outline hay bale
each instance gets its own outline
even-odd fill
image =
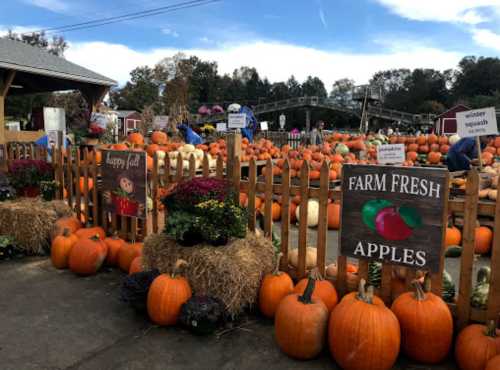
[[[265,274],[272,271],[274,263],[274,251],[272,243],[269,239],[248,232],[246,239],[236,239],[229,242],[226,246],[216,247],[208,245],[200,245],[193,247],[182,247],[166,235],[167,234],[152,234],[146,238],[143,251],[143,264],[145,269],[157,268],[161,272],[170,273],[178,259],[185,259],[188,263],[183,275],[188,279],[193,291],[197,294],[208,295],[220,299],[226,306],[228,313],[233,317],[239,314],[246,308],[256,303],[261,280]]]
[[[45,248],[49,248],[50,234],[53,229],[55,221],[61,217],[71,215],[71,209],[62,201],[53,201],[47,202],[37,198],[21,198],[11,201],[0,202],[0,235],[6,235],[14,237],[18,247],[22,249],[29,255],[43,254]]]

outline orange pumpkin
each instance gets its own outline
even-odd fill
[[[79,184],[80,192],[83,194],[85,190],[85,177],[81,176],[79,180]],[[92,191],[93,187],[93,179],[89,177],[88,179],[87,177],[87,184],[88,192]]]
[[[106,257],[107,251],[107,245],[100,239],[98,235],[96,235],[89,238],[81,238],[72,246],[69,256],[68,263],[70,270],[80,275],[91,275],[96,273],[102,265]]]
[[[139,257],[135,257],[132,262],[129,269],[129,275],[143,271],[142,266],[142,256],[137,256]]]
[[[81,238],[87,239],[96,235],[102,240],[106,238],[105,231],[100,227],[95,227],[87,226],[86,228],[82,228],[77,230],[75,234],[79,239],[83,239]]]
[[[401,329],[401,346],[404,353],[409,357],[419,362],[427,364],[436,364],[442,361],[448,354],[452,344],[453,330],[453,320],[452,315],[446,303],[438,296],[430,292],[430,279],[428,276],[425,281],[426,285],[426,292],[424,292],[421,283],[415,280],[413,284],[416,293],[410,292],[404,293],[397,298],[393,303],[391,309],[398,319]]]
[[[428,154],[428,157],[427,157],[430,164],[439,164],[442,156],[440,152],[437,152],[433,151]]]
[[[168,138],[167,134],[161,131],[153,131],[151,138],[152,142],[156,144],[163,145],[167,144],[168,140]]]
[[[446,144],[442,144],[444,145],[441,145],[440,150],[441,153],[443,154],[447,154],[449,150],[450,146]]]
[[[393,312],[386,307],[381,299],[373,295],[373,288],[365,289],[365,281],[361,278],[358,292],[347,294],[331,313],[328,332],[330,350],[336,362],[345,370],[387,370],[392,368],[398,356],[400,347],[400,327],[397,319]]]
[[[114,144],[110,147],[114,150],[121,151],[125,151],[129,149],[129,147],[124,143],[116,143],[118,144]]]
[[[116,266],[118,261],[118,254],[121,247],[127,243],[122,239],[118,237],[117,233],[116,233],[111,237],[105,238],[104,241],[108,247],[108,251],[106,259],[106,263],[111,266]]]
[[[483,152],[481,157],[484,165],[491,165],[493,163],[494,157],[490,152]]]
[[[336,203],[331,203],[327,205],[328,223],[328,228],[337,230],[339,228],[340,224],[340,205]]]
[[[245,207],[249,206],[248,205],[248,195],[245,193],[240,192],[239,197],[239,202],[240,206]]]
[[[149,156],[154,157],[154,155],[159,149],[160,148],[159,145],[155,144],[151,144],[147,146],[146,152],[147,152]]]
[[[279,347],[283,352],[292,357],[303,360],[314,358],[321,352],[324,344],[326,330],[328,319],[328,311],[326,306],[319,298],[313,297],[313,293],[315,286],[315,280],[311,278],[308,281],[307,286],[303,295],[295,294],[297,293],[290,294],[283,298],[277,308],[275,316],[275,337]]]
[[[55,226],[54,236],[58,235],[62,235],[64,229],[68,229],[70,233],[71,234],[75,233],[78,229],[82,228],[82,223],[75,217],[62,217],[56,221]]]
[[[486,370],[499,370],[500,368],[500,355],[497,355],[495,356],[489,360],[485,369]]]
[[[460,245],[462,237],[460,230],[454,226],[446,227],[445,242],[446,247],[454,245]]]
[[[330,313],[338,302],[338,295],[335,288],[331,282],[323,279],[317,268],[314,268],[311,272],[310,278],[313,278],[315,281],[315,285],[313,293],[313,297],[316,297],[322,300]],[[308,279],[301,279],[294,288],[294,292],[298,294],[303,294],[308,283]]]
[[[281,218],[281,206],[277,202],[273,202],[272,205],[272,220],[275,221],[279,221]]]
[[[148,155],[146,156],[147,160],[147,167],[148,171],[152,171],[153,170],[154,162],[153,158],[150,156]]]
[[[429,153],[429,146],[427,145],[422,145],[420,146],[419,147],[419,153],[424,153],[422,154]]]
[[[434,144],[438,143],[438,136],[437,136],[434,134],[429,134],[427,140],[428,144]]]
[[[294,286],[292,279],[287,273],[279,271],[279,266],[282,255],[282,253],[278,253],[275,269],[273,273],[266,274],[263,279],[259,291],[259,309],[263,315],[269,318],[273,318],[276,312],[276,310],[279,304],[284,297],[293,292]]]
[[[129,133],[127,137],[127,141],[132,144],[136,144],[140,145],[144,144],[144,139],[143,135],[138,132],[131,132],[133,133]]]
[[[414,144],[409,144],[407,149],[408,149],[409,152],[417,152],[419,147],[419,146],[420,145],[412,143]]]
[[[69,256],[71,249],[74,245],[78,239],[75,235],[70,233],[69,229],[65,228],[62,235],[59,235],[54,238],[51,244],[51,259],[53,266],[59,269],[63,269],[68,267],[68,262]]]
[[[491,248],[493,237],[493,233],[489,227],[483,226],[479,226],[481,227],[476,227],[475,232],[475,245],[474,249],[475,253],[480,254],[485,254],[489,252]]]
[[[465,370],[484,370],[489,360],[500,354],[500,330],[496,329],[496,324],[492,321],[486,325],[473,324],[466,327],[459,333],[455,345],[455,359],[460,369]]]
[[[192,295],[191,287],[185,278],[177,275],[177,271],[185,261],[178,261],[172,275],[166,274],[162,274],[155,278],[148,291],[147,308],[150,319],[155,323],[163,326],[174,325],[177,321],[181,307]]]
[[[131,264],[134,259],[142,254],[143,243],[136,243],[134,242],[130,244],[126,243],[119,249],[118,254],[118,265],[121,270],[128,273],[130,269]]]
[[[416,161],[418,157],[418,153],[415,151],[409,151],[406,156],[407,160],[412,161]]]

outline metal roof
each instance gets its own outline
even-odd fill
[[[133,110],[118,110],[114,112],[118,113],[117,114],[118,118],[125,118],[135,113],[139,113],[137,111]]]
[[[113,80],[52,54],[41,48],[32,46],[22,42],[0,37],[0,68],[4,68],[24,72],[52,77],[106,86],[116,85],[118,83]]]

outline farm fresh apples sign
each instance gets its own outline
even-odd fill
[[[426,168],[412,168],[384,166],[343,165],[342,200],[341,253],[347,256],[387,262],[420,269],[428,269],[434,272],[439,271],[443,237],[445,230],[444,220],[445,202],[447,195],[448,172],[444,169]]]

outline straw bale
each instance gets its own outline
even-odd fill
[[[272,271],[274,263],[274,251],[272,243],[269,239],[248,232],[246,239],[236,239],[231,241],[225,246],[215,247],[203,244],[192,247],[182,247],[165,234],[152,234],[146,238],[143,251],[143,264],[145,269],[157,268],[161,273],[171,273],[177,259],[183,259],[188,263],[182,274],[187,278],[195,294],[208,295],[219,299],[224,303],[229,314],[233,317],[239,314],[246,308],[256,303],[261,280],[265,274]]]
[[[48,250],[50,239],[50,234],[54,226],[55,221],[61,217],[71,215],[71,209],[62,201],[43,201],[39,198],[21,198],[11,201],[0,202],[0,235],[13,236],[18,246],[30,255],[44,254],[44,249]]]

